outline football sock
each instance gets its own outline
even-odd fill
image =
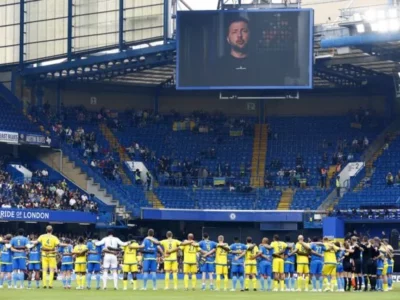
[[[178,287],[178,275],[175,271],[175,273],[173,273],[173,279],[174,285],[174,289],[177,289]]]

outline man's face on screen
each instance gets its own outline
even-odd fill
[[[228,42],[235,51],[240,52],[246,52],[248,44],[250,37],[250,33],[247,22],[242,21],[238,21],[230,24],[229,29],[227,40]]]

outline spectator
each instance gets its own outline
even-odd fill
[[[387,186],[392,186],[394,182],[393,175],[392,176],[391,172],[389,172],[386,177],[386,180]]]
[[[395,182],[396,184],[400,184],[400,169],[396,175],[395,180]]]
[[[340,198],[341,196],[341,189],[340,180],[340,176],[338,176],[337,175],[335,184],[336,190],[336,194],[337,198]]]
[[[363,144],[364,149],[368,147],[369,145],[369,141],[367,137],[364,137]]]

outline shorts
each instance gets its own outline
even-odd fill
[[[309,266],[308,264],[304,263],[305,264],[299,263],[301,264],[297,264],[297,273],[302,274],[308,274],[310,273]]]
[[[321,275],[324,264],[322,260],[314,260],[316,261],[311,261],[310,268],[310,274],[315,275]]]
[[[104,257],[103,264],[103,268],[109,270],[107,269],[111,269],[114,270],[118,268],[118,261],[116,256],[112,254],[108,253],[106,253]]]
[[[327,276],[336,276],[336,264],[324,264],[323,268],[322,269],[322,275]]]
[[[62,264],[61,267],[61,271],[63,272],[68,271],[72,271],[73,269],[73,264]]]
[[[280,274],[284,273],[284,260],[281,258],[274,258],[273,261],[272,269],[273,273],[276,273]]]
[[[41,263],[29,263],[28,266],[28,270],[31,271],[39,271],[41,269],[40,264]]]
[[[57,267],[57,262],[55,257],[42,257],[42,269],[43,271],[47,271],[47,269],[56,269]]]
[[[272,265],[270,263],[262,262],[261,262],[259,266],[259,274],[266,277],[271,277],[272,275]]]
[[[101,263],[92,263],[92,262],[87,264],[87,269],[88,273],[99,273],[101,271],[100,264]]]
[[[337,273],[340,273],[344,272],[344,268],[342,263],[340,263],[338,264],[336,269]]]
[[[137,273],[138,271],[138,267],[136,263],[134,264],[124,264],[123,267],[123,272],[126,273]]]
[[[244,272],[244,266],[241,264],[232,264],[231,269],[231,271],[232,275],[239,276],[243,276]]]
[[[87,264],[85,263],[75,263],[75,273],[86,273],[87,269]]]
[[[178,265],[177,261],[164,261],[164,270],[167,271],[177,272],[178,270]]]
[[[361,274],[362,272],[362,263],[360,259],[356,259],[355,261],[354,259],[354,264],[353,273],[357,274]]]
[[[0,267],[1,273],[12,273],[13,270],[11,262],[10,264],[1,264],[1,269]]]
[[[343,262],[343,266],[344,272],[352,272],[353,268],[352,264],[351,263],[347,261],[348,262]]]
[[[201,265],[200,270],[201,272],[210,273],[214,273],[215,271],[215,264],[213,263],[203,263],[205,264]]]
[[[227,275],[228,273],[228,266],[226,265],[216,265],[216,274],[219,275]]]
[[[254,265],[245,265],[245,273],[246,275],[257,274],[257,265],[253,264]]]
[[[288,273],[292,274],[295,273],[295,267],[294,263],[284,263],[284,273]]]
[[[183,270],[184,273],[187,274],[196,274],[198,270],[197,265],[196,263],[190,263],[192,264],[186,263],[184,263]]]
[[[385,275],[383,273],[383,268],[378,268],[377,271],[376,275],[379,276]]]
[[[157,270],[157,261],[155,260],[144,260],[143,263],[143,272],[149,273],[152,272],[156,272]]]
[[[13,270],[26,270],[26,258],[16,258],[14,259],[13,260],[13,264],[12,262]]]

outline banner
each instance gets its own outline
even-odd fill
[[[230,136],[233,137],[238,136],[242,136],[243,134],[243,130],[241,129],[231,129],[230,132]]]
[[[20,134],[19,137],[19,143],[22,144],[36,145],[43,146],[50,146],[51,140],[52,139],[47,139],[46,136],[42,135],[34,134]]]
[[[214,176],[213,181],[214,186],[222,186],[226,184],[226,178],[224,177],[215,177]]]
[[[260,211],[228,210],[201,210],[179,209],[162,209],[142,208],[142,219],[163,220],[175,220],[198,221],[218,221],[225,222],[223,221],[240,222],[280,222],[284,221],[289,222],[303,222],[303,211]]]
[[[12,132],[10,132],[0,131],[0,142],[2,142],[14,144],[18,144],[18,133]]]
[[[60,211],[46,210],[24,209],[12,209],[0,208],[0,221],[17,221],[40,222],[51,222],[74,223],[96,223],[97,219],[97,215],[89,212]]]

